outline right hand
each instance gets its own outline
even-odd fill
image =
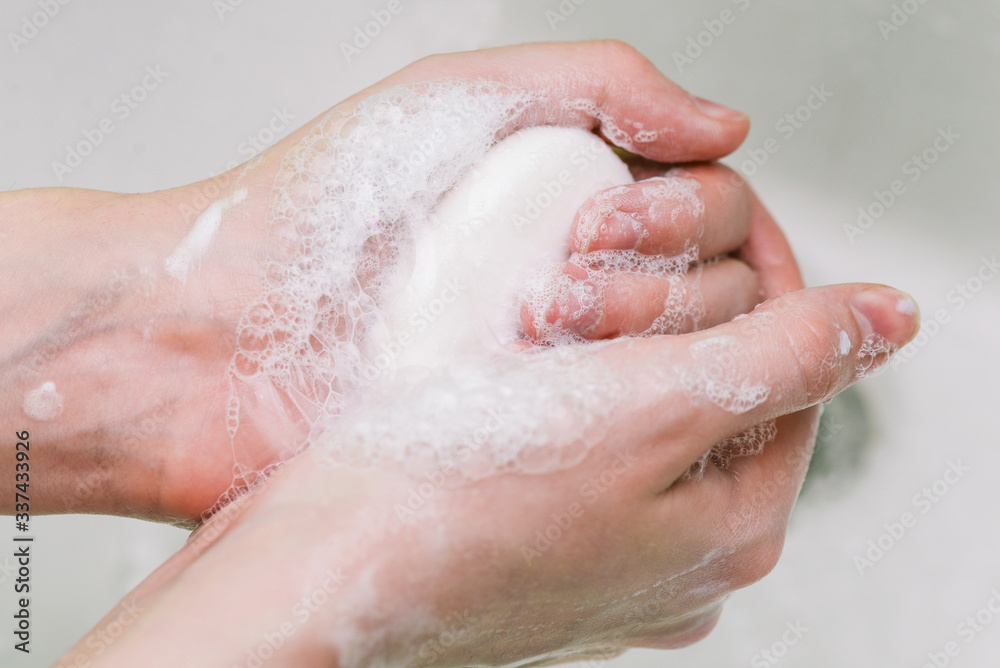
[[[918,320],[908,297],[883,286],[852,284],[797,291],[768,301],[748,316],[700,332],[511,355],[481,370],[499,384],[530,389],[499,408],[518,417],[490,439],[518,439],[521,420],[544,425],[553,446],[573,447],[574,429],[565,428],[583,388],[601,434],[580,464],[544,473],[496,475],[464,485],[433,484],[430,477],[409,477],[394,465],[358,471],[326,464],[322,442],[282,467],[266,484],[205,524],[177,556],[126,599],[144,610],[143,624],[130,626],[103,658],[108,666],[132,665],[142,656],[149,666],[214,666],[242,661],[282,628],[282,647],[268,662],[272,666],[501,665],[540,656],[566,658],[635,646],[669,648],[693,643],[712,629],[726,594],[761,578],[776,564],[787,521],[808,465],[819,414],[817,405],[850,386],[872,367],[874,343],[885,342],[879,362],[914,335]],[[451,407],[430,406],[424,393],[411,393],[411,404],[387,407],[418,418],[394,422],[402,428],[385,434],[400,446],[419,436],[419,415],[443,425],[481,423],[493,405],[456,385]],[[773,419],[777,435],[755,455],[734,458],[726,469],[708,464],[699,480],[685,475],[716,443]],[[303,598],[323,591],[324,604],[303,622],[294,614]],[[201,625],[206,617],[228,619],[227,633],[207,638]],[[327,434],[333,443],[349,438],[346,431]],[[170,640],[179,637],[200,639],[195,647]]]

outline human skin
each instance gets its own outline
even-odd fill
[[[5,480],[14,470],[15,433],[27,430],[46,455],[32,458],[32,513],[86,512],[134,516],[192,527],[209,514],[227,491],[237,495],[272,465],[287,458],[303,440],[309,425],[278,390],[248,393],[237,437],[231,440],[225,424],[231,364],[240,317],[260,294],[263,268],[269,253],[268,209],[282,157],[319,123],[346,117],[357,102],[396,84],[447,77],[494,81],[548,94],[550,103],[539,103],[523,123],[558,123],[602,130],[602,122],[582,112],[568,112],[551,101],[566,95],[592,100],[617,125],[639,122],[672,130],[663,140],[643,146],[644,157],[663,163],[711,160],[732,151],[746,135],[749,123],[744,115],[692,99],[627,46],[614,42],[573,45],[538,45],[424,59],[336,106],[334,112],[307,124],[248,164],[206,181],[154,193],[122,194],[60,187],[0,194],[0,223],[7,235],[0,253],[12,279],[0,293],[7,325],[0,330],[2,431],[0,454]],[[163,273],[163,262],[210,203],[232,196],[240,188],[248,193],[241,205],[228,212],[210,248],[183,282]],[[706,221],[710,232],[727,238],[714,248],[721,254],[738,248],[746,236],[748,191],[737,178],[733,194],[719,193]],[[748,310],[757,302],[753,273],[731,260],[708,271],[706,289],[740,296],[714,300],[722,317]],[[659,305],[651,286],[634,286],[643,295],[609,295],[610,317],[592,335],[628,334]],[[62,414],[50,421],[31,420],[21,409],[26,394],[52,381],[65,402]],[[723,167],[693,166],[708,187],[717,189],[732,177]],[[13,513],[13,500],[4,498],[0,510]]]
[[[437,487],[421,512],[401,523],[396,509],[416,482],[395,467],[358,471],[328,466],[316,448],[301,454],[207,522],[180,552],[125,599],[140,612],[113,644],[97,656],[85,639],[64,657],[67,666],[81,658],[95,665],[211,666],[247,664],[249,653],[268,645],[271,666],[426,665],[499,665],[542,655],[545,661],[633,646],[675,647],[695,641],[711,629],[726,594],[765,575],[780,554],[785,526],[808,463],[818,416],[817,406],[857,380],[863,341],[876,332],[898,346],[914,335],[917,318],[907,297],[889,288],[859,284],[804,290],[786,242],[762,206],[722,168],[704,167],[706,192],[714,181],[737,202],[718,226],[656,230],[646,251],[657,252],[691,239],[737,256],[744,264],[729,264],[733,286],[752,275],[761,295],[736,292],[735,305],[713,299],[714,327],[690,334],[618,341],[572,350],[578,364],[537,381],[568,385],[610,376],[628,385],[631,402],[608,416],[605,434],[578,466],[539,475],[498,475],[469,484]],[[611,115],[644,114],[648,123],[671,123],[683,130],[662,145],[644,146],[645,157],[661,163],[711,159],[735,148],[746,132],[745,118],[707,126],[686,95],[672,88],[637,54],[616,42],[584,45],[543,45],[427,59],[388,79],[391,84],[446,74],[567,86],[604,104]],[[730,335],[743,346],[730,371],[771,385],[767,399],[744,412],[732,413],[684,388],[683,375],[701,370],[695,343]],[[592,339],[635,333],[658,301],[657,287],[622,277],[604,311],[577,324]],[[709,465],[700,481],[684,475],[718,441],[775,418],[778,436],[759,454],[734,460],[728,470]],[[485,365],[491,374],[533,374],[536,362],[558,352],[541,349]],[[608,94],[623,84],[663,102],[625,111],[618,106],[635,96]],[[536,534],[569,513],[574,521],[542,550]],[[304,600],[322,590],[328,593],[305,620],[296,614]],[[745,318],[725,323],[732,310],[748,310],[761,298],[769,300]],[[604,247],[631,247],[632,241],[612,235]],[[559,117],[558,122],[594,126],[594,119]],[[94,630],[98,634],[118,619],[117,609]],[[544,61],[546,72],[531,74]],[[845,334],[851,345],[841,354]]]
[[[141,611],[138,618],[101,657],[91,657],[83,644],[66,656],[95,658],[93,665],[240,666],[266,651],[271,666],[501,665],[542,655],[558,658],[635,646],[670,648],[694,642],[711,630],[726,594],[759,579],[777,563],[789,514],[807,467],[818,413],[814,407],[856,381],[861,344],[873,327],[899,345],[913,335],[915,320],[897,307],[908,298],[889,288],[861,284],[804,290],[769,301],[746,318],[688,335],[628,340],[578,349],[572,373],[538,382],[578,383],[594,370],[630,383],[632,404],[608,418],[607,433],[579,466],[540,475],[499,475],[462,486],[435,486],[424,505],[401,520],[398,509],[420,483],[392,467],[362,471],[330,467],[315,448],[288,463],[262,486],[237,501],[195,533],[187,546],[125,600]],[[744,413],[734,414],[687,392],[677,380],[703,363],[690,355],[694,343],[727,334],[748,343],[739,370],[773,383],[768,400]],[[755,456],[735,459],[727,470],[709,466],[700,480],[685,478],[685,471],[714,444],[757,423],[776,417],[777,437]],[[530,373],[531,353],[508,360],[507,372]],[[557,524],[562,529],[542,546],[537,533]],[[850,353],[838,356],[841,330],[850,338]],[[112,615],[94,633],[116,622]]]

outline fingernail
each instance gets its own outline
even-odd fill
[[[747,119],[746,115],[740,112],[700,97],[693,97],[695,105],[703,114],[715,120],[724,121],[739,121]]]
[[[919,310],[915,300],[907,294],[889,287],[880,286],[865,289],[852,295],[850,303],[863,330],[865,339],[872,334],[878,334],[888,341],[898,346],[904,345],[912,339],[918,331],[920,321]]]
[[[596,231],[592,234],[591,249],[614,250],[635,250],[639,244],[641,232],[639,222],[632,216],[617,210],[609,217],[598,222]]]

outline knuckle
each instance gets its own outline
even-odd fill
[[[784,542],[784,530],[776,531],[772,530],[756,538],[746,545],[740,556],[740,561],[732,573],[733,581],[737,588],[748,586],[762,579],[774,569],[780,558]]]
[[[403,71],[407,71],[412,76],[419,78],[425,77],[434,78],[436,72],[439,72],[443,67],[447,66],[449,61],[453,56],[447,53],[434,53],[424,56],[414,61],[405,67]]]
[[[608,57],[612,58],[615,63],[622,63],[634,67],[647,67],[649,63],[648,59],[640,53],[638,49],[626,42],[616,39],[605,39],[598,42],[601,49],[605,51]]]
[[[726,165],[721,163],[711,163],[710,167],[719,181],[725,191],[745,197],[749,198],[751,192],[749,184],[742,174]]]
[[[730,186],[731,190],[728,194],[740,207],[741,212],[748,221],[752,213],[753,195],[752,190],[749,184],[743,176],[728,167],[723,166],[724,171],[722,176]]]
[[[713,163],[708,166],[710,183],[726,205],[726,210],[730,212],[729,219],[745,225],[748,232],[753,210],[753,192],[749,184],[741,174],[720,163]]]

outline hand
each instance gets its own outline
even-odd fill
[[[323,466],[324,445],[289,461],[273,478],[208,522],[179,554],[129,597],[143,609],[143,624],[130,627],[101,660],[131,666],[139,655],[166,664],[210,665],[243,660],[264,646],[287,664],[358,665],[409,657],[440,665],[493,664],[555,652],[558,656],[632,645],[674,646],[692,641],[709,629],[724,593],[762,576],[776,560],[787,516],[808,460],[816,418],[813,406],[850,384],[879,357],[912,335],[915,321],[913,303],[891,290],[855,285],[800,292],[770,301],[750,316],[697,333],[517,355],[499,359],[480,370],[499,385],[516,385],[517,408],[535,418],[551,440],[522,443],[526,468],[542,460],[543,475],[498,475],[461,487],[413,480],[391,465],[365,472]],[[756,275],[764,297],[801,286],[785,242],[762,208],[744,191],[750,217],[726,216],[726,225],[748,229],[745,243],[730,232],[675,235],[735,253]],[[187,647],[161,643],[158,638],[195,637],[200,621],[189,614],[192,604],[204,613],[233,620],[224,635],[199,645],[196,660]],[[445,426],[483,419],[484,406],[457,386],[459,401],[442,421]],[[640,308],[617,321],[614,307],[598,313],[610,333],[636,331],[649,309],[639,300]],[[566,429],[580,400],[598,418],[592,430]],[[347,421],[327,435],[331,440],[364,445],[364,436]],[[578,465],[553,471],[543,461],[554,453],[585,454]],[[410,416],[422,410],[418,392],[390,409]],[[752,451],[772,436],[764,451],[716,467],[736,451]],[[411,431],[390,429],[386,435],[405,445]],[[698,461],[706,464],[698,482],[685,475]],[[502,431],[493,438],[528,438],[520,429]],[[766,429],[743,433],[776,417],[775,434]],[[651,243],[672,243],[671,234],[650,234]],[[599,63],[597,79],[612,80]],[[724,312],[729,303],[708,299]]]
[[[491,433],[491,440],[507,442],[522,432],[521,421],[537,422],[561,453],[578,447],[580,437],[594,440],[581,464],[536,475],[497,475],[458,487],[446,481],[453,469],[436,470],[415,479],[390,466],[363,471],[328,466],[322,443],[290,462],[259,489],[235,503],[196,532],[186,548],[125,601],[142,609],[142,624],[131,625],[102,658],[103,665],[132,665],[140,655],[151,665],[221,666],[266,656],[271,666],[436,665],[503,665],[532,657],[563,658],[636,646],[671,648],[694,642],[712,628],[725,595],[764,576],[778,559],[787,520],[809,461],[819,404],[849,386],[914,334],[917,320],[910,298],[886,287],[854,284],[799,291],[768,301],[748,316],[697,333],[514,354],[483,370],[494,383],[524,390],[498,409],[518,420]],[[699,480],[685,475],[716,444],[774,419],[775,431],[761,452],[733,459],[725,469],[708,464]],[[462,399],[449,409],[435,407],[442,424],[483,422],[495,403],[479,401],[458,383],[453,389]],[[207,617],[228,619],[225,633],[192,647],[160,639],[197,638]],[[582,433],[567,419],[582,400],[600,422]],[[425,395],[416,392],[408,405],[394,404],[383,414],[426,415]],[[404,443],[413,435],[407,423],[382,435]],[[363,435],[345,426],[331,440]]]
[[[45,443],[49,455],[36,465],[35,512],[107,512],[191,524],[264,477],[273,466],[295,452],[319,413],[327,409],[332,380],[317,381],[315,360],[295,368],[308,374],[281,379],[258,373],[260,360],[234,354],[236,349],[261,351],[274,343],[255,336],[255,318],[273,315],[272,305],[260,310],[263,291],[274,286],[272,273],[301,256],[302,228],[284,224],[276,184],[294,201],[311,191],[304,173],[327,173],[330,163],[291,164],[286,156],[321,159],[327,154],[317,150],[317,133],[341,131],[361,104],[394,85],[420,90],[422,81],[446,79],[496,94],[497,86],[527,102],[497,128],[501,135],[523,126],[548,123],[589,127],[631,152],[662,164],[715,159],[733,150],[747,134],[746,117],[693,98],[662,77],[646,60],[619,42],[545,44],[426,58],[342,103],[247,164],[207,181],[158,193],[127,195],[60,189],[11,193],[2,202],[5,217],[32,231],[5,244],[6,261],[25,281],[2,296],[9,322],[18,324],[3,332],[5,422],[8,434],[28,428],[34,441]],[[318,332],[342,341],[336,304],[324,310]],[[603,322],[607,331],[630,329],[613,323],[634,318],[626,307]],[[51,404],[52,415],[20,410],[30,397]],[[385,249],[374,243],[363,250],[368,257],[380,258]]]
[[[558,340],[568,333],[580,340],[599,340],[626,335],[681,334],[727,322],[738,315],[749,312],[764,299],[781,293],[774,285],[766,292],[760,280],[783,281],[781,291],[801,288],[795,265],[782,237],[745,182],[728,168],[715,163],[691,165],[597,193],[578,212],[570,238],[571,258],[563,265],[551,267],[544,277],[549,278],[536,288],[541,300],[529,294],[522,307],[522,327],[534,341]],[[767,274],[759,277],[756,265],[763,263],[751,246],[739,256],[751,232],[751,224],[756,215],[760,226],[766,217],[784,264],[760,266]],[[640,175],[650,172],[647,164],[632,168]]]

